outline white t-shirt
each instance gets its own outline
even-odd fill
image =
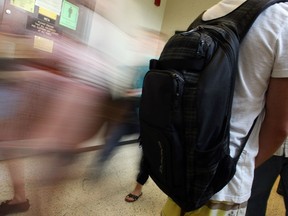
[[[236,203],[243,203],[249,199],[254,172],[254,161],[258,151],[258,137],[261,123],[264,116],[265,94],[269,83],[270,77],[281,78],[288,77],[288,42],[287,38],[288,32],[288,3],[280,3],[270,7],[259,16],[241,43],[239,57],[239,74],[236,79],[236,83],[232,110],[231,127],[231,146],[230,148],[232,157],[239,148],[240,143],[247,134],[252,125],[255,118],[260,115],[237,165],[237,170],[235,175],[228,185],[212,197],[212,200],[225,201]],[[213,19],[224,15],[230,12],[246,1],[244,0],[223,0],[206,11],[202,18],[205,20]]]
[[[279,149],[273,154],[276,156],[283,156],[287,158],[288,158],[288,138],[286,138],[286,139]]]

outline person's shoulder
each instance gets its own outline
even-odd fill
[[[272,15],[282,17],[282,19],[288,19],[288,2],[279,2],[281,3],[276,3],[272,5],[265,10],[264,10],[262,14],[264,15],[262,16],[268,15]]]
[[[205,11],[202,18],[204,20],[210,20],[225,16],[226,15],[236,9],[248,0],[238,0],[234,1],[226,0],[222,0]],[[263,14],[268,14],[280,13],[282,17],[284,15],[287,19],[288,13],[288,2],[279,2],[281,3],[277,3],[269,7],[265,10]]]
[[[280,2],[282,3],[277,3],[272,5],[262,12],[259,16],[258,20],[255,21],[261,26],[259,27],[266,28],[273,30],[276,34],[282,32],[282,31],[286,32],[288,31],[288,27],[287,23],[288,19],[288,2]]]
[[[203,15],[202,19],[205,21],[219,18],[224,16],[238,8],[240,5],[247,1],[248,0],[239,0],[233,1],[227,0],[223,0],[219,2],[211,7],[207,10],[205,12]]]

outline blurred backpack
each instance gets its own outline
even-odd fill
[[[232,103],[234,90],[235,76],[237,72],[239,45],[252,24],[259,14],[270,5],[286,0],[248,0],[228,15],[209,21],[201,21],[202,14],[190,25],[187,31],[173,35],[166,44],[158,60],[150,60],[150,69],[146,75],[144,80],[139,112],[140,126],[140,140],[143,150],[144,158],[149,174],[158,187],[178,204],[185,211],[195,210],[204,205],[212,196],[223,188],[232,178],[236,171],[236,164],[255,123],[255,121],[242,145],[238,155],[232,159],[229,150],[230,120]]]

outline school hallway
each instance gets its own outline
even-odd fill
[[[25,165],[26,184],[27,196],[29,198],[31,206],[29,211],[24,213],[11,214],[17,216],[100,216],[159,216],[162,207],[166,200],[166,196],[158,189],[150,178],[143,188],[143,195],[135,203],[128,203],[124,201],[125,196],[132,190],[135,184],[135,180],[138,170],[138,166],[141,154],[141,150],[137,143],[118,146],[114,155],[109,161],[100,179],[96,182],[86,179],[85,171],[95,154],[99,154],[99,150],[90,151],[79,153],[78,160],[72,164],[62,168],[58,171],[65,173],[66,179],[54,185],[46,184],[37,177],[45,175],[43,166],[49,163],[49,156],[36,156],[23,158]],[[10,199],[12,195],[10,179],[6,169],[5,160],[0,162],[1,175],[1,189],[0,202]],[[269,206],[267,216],[284,216],[285,214],[283,201],[281,196],[276,193],[274,188],[269,201]],[[93,140],[93,139],[83,145],[83,147],[95,146],[99,145],[101,141]],[[254,215],[257,216],[257,211]]]

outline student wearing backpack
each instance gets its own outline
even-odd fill
[[[288,139],[286,139],[282,146],[276,151],[274,155],[255,170],[251,196],[249,200],[247,209],[246,216],[254,216],[256,211],[258,216],[266,216],[267,203],[273,186],[278,176],[280,175],[280,181],[278,185],[281,189],[285,205],[286,211],[286,215],[288,215],[287,209],[288,205],[288,172]]]
[[[245,37],[240,46],[239,61],[238,66],[239,70],[239,74],[236,78],[236,84],[234,94],[232,109],[230,140],[230,154],[232,157],[236,154],[242,139],[246,136],[253,123],[254,119],[258,118],[256,123],[237,164],[236,173],[230,182],[221,190],[212,196],[208,203],[194,211],[186,212],[182,209],[169,197],[161,212],[161,216],[195,215],[199,216],[230,215],[245,216],[247,203],[250,196],[254,172],[254,168],[258,166],[271,157],[284,141],[288,134],[288,54],[287,50],[288,46],[288,27],[286,24],[288,20],[288,2],[273,5],[261,13]],[[246,0],[222,0],[205,12],[202,18],[205,20],[209,20],[217,18],[229,13],[243,3]]]

